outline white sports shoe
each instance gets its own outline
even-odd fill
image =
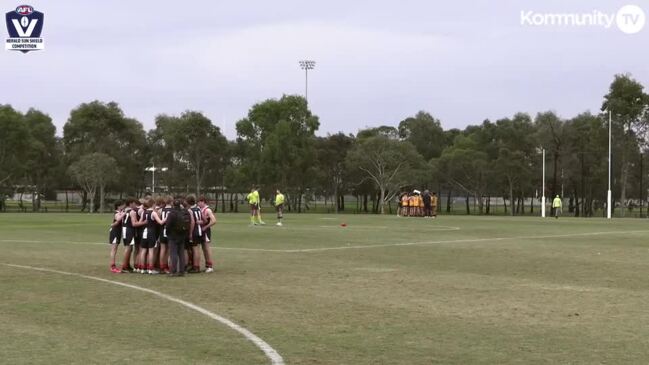
[[[214,272],[214,269],[210,267],[208,267],[207,269],[206,267],[205,273],[210,273]]]
[[[279,222],[275,225],[280,226],[284,225],[280,222]]]
[[[157,270],[149,270],[149,274],[156,275],[160,274],[161,273]]]

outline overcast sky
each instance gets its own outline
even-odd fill
[[[320,135],[341,131],[354,133],[365,126],[392,125],[422,109],[441,119],[444,128],[462,127],[508,116],[520,111],[533,114],[552,109],[567,118],[586,110],[597,111],[615,73],[628,72],[649,87],[649,24],[637,34],[628,35],[614,27],[521,26],[521,11],[547,12],[614,13],[629,1],[558,0],[502,1],[399,1],[305,0],[243,1],[121,1],[53,0],[26,2],[46,15],[43,30],[46,50],[28,53],[0,50],[0,104],[10,104],[22,111],[34,106],[52,116],[60,134],[72,108],[90,100],[117,101],[128,116],[138,119],[147,130],[153,127],[156,114],[178,114],[187,109],[203,111],[230,139],[236,135],[235,124],[255,102],[288,94],[304,94],[304,74],[297,61],[304,58],[317,61],[316,69],[309,73],[309,100],[312,111],[320,117]],[[14,10],[19,2],[2,0],[2,13]],[[640,6],[649,14],[649,0],[634,0]],[[3,23],[3,43],[7,33]]]

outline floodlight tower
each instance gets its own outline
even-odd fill
[[[155,164],[151,164],[153,165],[150,167],[145,168],[145,172],[146,171],[152,172],[152,193],[155,194],[155,171],[159,170],[160,171],[166,171],[169,169],[166,167],[155,167]]]
[[[308,71],[314,69],[315,67],[316,62],[312,60],[302,60],[298,62],[301,68],[301,69],[305,70],[305,98],[308,104]]]

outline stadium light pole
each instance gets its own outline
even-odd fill
[[[643,168],[643,158],[644,152],[641,151],[640,156],[640,207],[640,218],[643,218],[643,208],[644,202],[643,173],[644,175]]]
[[[308,71],[314,69],[315,67],[316,62],[312,60],[300,60],[299,63],[301,69],[305,70],[305,98],[308,105]]]
[[[545,148],[542,148],[542,160],[543,158],[542,165],[542,197],[541,212],[542,218],[546,218],[546,203],[545,198],[546,200],[545,193]]]
[[[611,132],[612,116],[612,112],[613,111],[609,110],[608,136],[608,180],[607,203],[607,219],[611,219],[611,203],[612,199],[611,186]]]
[[[152,192],[154,195],[155,191],[155,171],[158,170],[163,171],[163,172],[168,170],[168,168],[166,167],[156,168],[154,163],[152,166],[150,167],[145,168],[145,171],[149,171],[152,172]]]

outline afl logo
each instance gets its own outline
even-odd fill
[[[5,14],[6,25],[9,36],[5,41],[5,50],[18,51],[25,53],[31,51],[40,50],[44,50],[44,41],[41,36],[44,22],[44,13],[35,10],[32,6],[23,4],[14,8]]]
[[[15,12],[20,15],[28,15],[33,13],[34,11],[32,6],[24,5],[22,5],[17,7]]]

